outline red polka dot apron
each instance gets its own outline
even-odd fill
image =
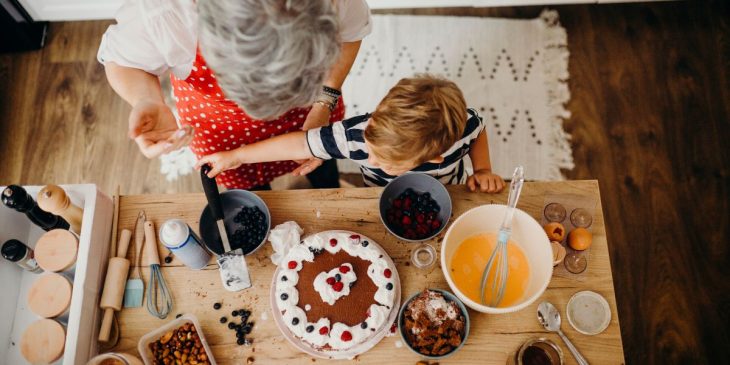
[[[217,82],[213,73],[207,66],[201,54],[197,52],[191,73],[184,81],[171,76],[171,82],[179,118],[182,124],[195,126],[195,134],[189,147],[199,157],[221,151],[230,150],[288,132],[300,130],[311,108],[294,108],[274,120],[266,121],[251,118],[234,102],[225,97]],[[228,188],[248,189],[266,184],[277,177],[293,170],[299,165],[292,161],[274,162],[243,165],[237,169],[226,171],[217,176],[217,182]],[[344,104],[341,99],[337,107],[330,115],[330,123],[344,119]]]

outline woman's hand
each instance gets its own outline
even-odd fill
[[[474,172],[475,173],[467,178],[467,185],[472,192],[476,192],[478,187],[481,192],[496,193],[502,191],[505,186],[504,180],[499,176],[493,173],[488,169],[482,169]]]
[[[207,175],[211,178],[216,177],[220,172],[237,168],[243,163],[236,157],[235,151],[226,151],[224,152],[219,152],[204,156],[199,159],[195,166],[196,169],[200,169],[204,165],[209,165],[211,169]]]
[[[306,130],[320,127],[329,124],[330,109],[318,103],[315,103],[310,110],[302,127],[302,130]],[[298,160],[294,161],[301,165],[290,173],[294,176],[303,176],[310,173],[323,164],[323,160],[316,158],[310,158],[312,159]]]
[[[179,129],[171,110],[168,106],[161,102],[150,99],[142,99],[134,105],[129,117],[129,137],[133,139],[138,145],[141,152],[148,158],[153,158],[181,147],[187,144],[192,139],[193,131],[192,127],[188,127]]]

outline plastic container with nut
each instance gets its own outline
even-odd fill
[[[143,336],[138,343],[138,350],[145,365],[153,365],[156,359],[161,360],[162,353],[167,356],[180,357],[187,355],[186,357],[195,356],[199,364],[217,365],[203,333],[202,328],[194,315],[186,314]],[[149,346],[159,340],[163,346],[169,343],[177,340],[171,335],[176,331],[187,324],[191,325],[195,330],[200,342],[201,347],[193,346],[194,350],[185,353],[182,348],[179,354],[175,354],[175,349],[171,349],[167,352],[161,347],[157,354]],[[183,341],[195,340],[193,332],[189,330],[182,333]]]

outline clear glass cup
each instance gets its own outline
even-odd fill
[[[543,212],[546,219],[550,222],[562,222],[565,220],[567,213],[566,209],[561,203],[554,202],[546,205]]]
[[[579,274],[585,271],[587,267],[587,259],[583,253],[574,251],[567,254],[563,261],[565,268],[570,272],[574,274]]]
[[[583,228],[587,228],[591,226],[592,222],[592,216],[586,209],[580,208],[576,208],[571,212],[570,219],[573,226]]]
[[[413,249],[411,256],[411,263],[417,268],[426,270],[433,267],[436,261],[436,251],[431,245],[427,244],[423,244]]]

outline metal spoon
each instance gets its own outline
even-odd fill
[[[563,333],[560,328],[561,326],[561,317],[559,312],[555,306],[549,302],[545,301],[538,305],[538,319],[545,329],[552,332],[557,332],[580,365],[587,365],[589,364],[572,343]]]

